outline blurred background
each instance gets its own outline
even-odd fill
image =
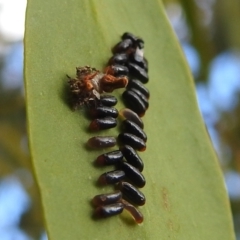
[[[200,110],[217,154],[224,175],[226,186],[230,200],[237,239],[240,240],[240,26],[240,1],[232,0],[194,0],[190,1],[178,0],[164,0],[166,12],[184,51],[195,80],[196,92]],[[26,118],[23,79],[23,43],[26,0],[0,0],[0,240],[28,240],[33,239],[46,240],[47,236],[44,230],[39,193],[31,171],[31,166],[26,131]]]

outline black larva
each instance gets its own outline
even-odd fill
[[[91,118],[101,118],[110,117],[117,118],[118,116],[118,110],[116,108],[104,106],[100,106],[98,107],[89,109],[89,112],[88,112]]]
[[[121,150],[121,151],[124,157],[128,163],[135,167],[141,172],[142,172],[144,168],[144,164],[142,160],[135,150],[130,146],[129,145],[125,145],[119,149]]]
[[[131,92],[132,91],[138,95],[138,96],[144,104],[146,109],[147,110],[149,106],[149,104],[148,100],[145,96],[144,94],[143,94],[138,90],[134,88],[131,88]]]
[[[113,54],[120,53],[127,53],[133,46],[133,41],[130,39],[124,39],[124,40],[118,43],[112,48],[112,52]]]
[[[110,74],[117,77],[118,76],[125,76],[123,75],[127,76],[129,72],[129,69],[125,66],[117,64],[113,65],[111,65],[107,67],[106,66],[105,72],[108,74]]]
[[[145,84],[147,83],[149,79],[147,71],[143,68],[136,64],[132,62],[128,63],[128,65],[129,73],[132,78],[136,78],[141,81],[141,82]]]
[[[104,194],[96,195],[92,200],[92,202],[93,206],[97,207],[98,206],[107,205],[115,203],[121,200],[122,196],[122,195],[121,191],[115,191],[117,192]]]
[[[106,118],[101,118],[97,119],[97,118],[92,121],[89,126],[89,128],[91,131],[95,131],[104,130],[116,127],[117,125],[117,120],[115,118],[109,117],[104,117]]]
[[[148,100],[150,96],[150,95],[149,91],[140,81],[136,79],[132,79],[131,82],[130,80],[127,86],[127,89],[132,89],[132,88],[136,89],[142,93]]]
[[[146,181],[143,175],[139,170],[130,164],[126,162],[123,162],[121,166],[121,168],[125,173],[125,175],[132,183],[134,185],[137,187],[141,188],[145,186],[146,182]]]
[[[143,39],[142,39],[138,37],[137,37],[131,33],[127,32],[123,34],[121,38],[124,40],[127,39],[131,39],[136,49],[137,47],[141,49],[144,48],[144,43]]]
[[[117,103],[117,99],[115,99],[110,96],[100,96],[100,100],[94,102],[95,106],[89,109],[89,114],[93,119],[89,126],[90,130],[95,131],[102,130],[115,127],[117,123],[115,118],[119,115],[122,120],[122,132],[117,137],[118,142],[122,145],[119,150],[116,150],[99,155],[95,161],[95,166],[103,166],[114,165],[116,170],[105,172],[98,179],[99,185],[113,184],[117,184],[119,191],[112,193],[98,195],[93,198],[92,202],[95,208],[94,212],[94,216],[98,218],[103,218],[119,214],[125,209],[132,215],[136,223],[141,223],[143,220],[143,214],[133,205],[141,206],[145,204],[145,195],[137,189],[144,187],[146,181],[142,173],[144,166],[143,162],[135,150],[140,151],[144,151],[146,147],[147,136],[143,130],[144,125],[140,117],[144,115],[149,106],[148,100],[150,95],[148,90],[143,84],[147,83],[149,79],[148,74],[148,63],[144,55],[144,41],[140,38],[126,31],[122,36],[122,40],[112,48],[113,55],[108,62],[108,66],[105,69],[105,73],[116,77],[120,76],[124,78],[130,76],[127,88],[122,95],[125,105],[131,109],[124,108],[119,112],[113,107]],[[88,140],[88,145],[93,148],[107,148],[116,145],[116,139],[113,137],[108,137],[96,136]]]
[[[121,203],[117,203],[119,202],[108,205],[105,205],[97,207],[94,211],[93,217],[96,218],[104,218],[120,214],[123,210],[124,209],[124,205]]]
[[[123,132],[125,133],[120,133],[118,136],[118,141],[124,145],[126,144],[129,145],[138,151],[145,151],[146,149],[146,143],[140,138],[133,134],[127,133]]]
[[[128,59],[128,55],[124,53],[118,53],[120,54],[116,54],[112,56],[109,60],[108,65],[113,65],[117,64],[124,65],[127,63]]]
[[[116,105],[118,101],[117,98],[111,95],[101,95],[100,98],[99,102],[101,103],[99,105],[110,107],[112,107]]]
[[[142,56],[138,54],[136,53],[138,52],[135,52],[129,55],[129,62],[130,62],[137,65],[142,68],[147,72],[148,72],[148,68],[147,63],[143,56]]]
[[[130,120],[127,120],[127,119],[122,122],[122,127],[123,131],[129,133],[133,134],[138,137],[145,141],[146,143],[147,139],[147,136],[143,130],[143,129],[138,126],[137,124]]]
[[[147,109],[144,102],[141,99],[134,91],[130,90],[127,90],[123,92],[122,97],[124,102],[126,106],[135,112],[141,117],[144,116],[145,113]]]
[[[97,157],[96,162],[95,160],[96,165],[101,166],[111,165],[115,165],[119,163],[123,160],[123,155],[122,151],[118,150],[110,152],[109,152],[101,155]]]
[[[113,171],[112,171],[104,173],[101,175],[100,176],[98,180],[98,183],[101,185],[114,184],[119,182],[125,178],[125,172],[121,170],[115,170]]]
[[[146,200],[144,194],[131,184],[127,182],[122,182],[120,183],[119,183],[118,187],[122,193],[123,194],[123,198],[129,201],[133,204],[139,206],[141,206],[145,204]]]

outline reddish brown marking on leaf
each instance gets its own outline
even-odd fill
[[[170,211],[171,206],[169,200],[169,195],[168,191],[164,186],[161,190],[161,196],[163,201],[163,205],[165,210]]]

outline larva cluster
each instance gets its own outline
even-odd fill
[[[92,200],[94,208],[94,216],[98,218],[104,218],[119,214],[125,209],[129,212],[137,223],[143,222],[143,216],[136,206],[143,206],[146,200],[144,194],[138,189],[144,187],[146,182],[145,178],[142,173],[144,167],[144,163],[136,151],[146,151],[147,136],[143,130],[144,125],[140,117],[143,117],[149,105],[148,100],[150,95],[148,90],[143,84],[148,83],[148,63],[144,56],[144,41],[130,33],[123,33],[121,41],[112,48],[113,55],[108,62],[108,64],[103,73],[89,66],[77,68],[76,78],[69,78],[70,89],[72,94],[73,106],[75,109],[80,106],[87,105],[88,112],[92,120],[89,126],[90,131],[101,131],[107,129],[113,128],[117,126],[117,117],[121,118],[121,132],[117,138],[112,136],[96,136],[89,139],[87,143],[90,148],[104,149],[114,147],[118,143],[120,147],[116,150],[102,154],[96,158],[95,162],[97,166],[106,166],[111,165],[115,166],[115,170],[103,173],[98,179],[98,183],[103,186],[110,184],[116,188],[115,192],[95,196]],[[127,108],[125,108],[119,111],[114,107],[117,103],[117,99],[113,96],[109,95],[102,95],[102,93],[108,93],[119,88],[126,88],[122,95],[123,100]]]

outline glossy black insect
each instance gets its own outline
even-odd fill
[[[147,73],[148,71],[148,64],[145,58],[141,55],[139,55],[143,53],[138,54],[138,51],[134,52],[129,55],[129,62],[133,63],[144,69]]]
[[[109,193],[97,195],[92,199],[92,202],[93,206],[97,207],[98,206],[107,205],[115,203],[119,201],[120,199],[121,201],[122,195],[121,191],[117,191],[113,193]]]
[[[139,151],[145,151],[146,149],[146,143],[140,138],[132,134],[128,133],[120,133],[118,136],[118,140],[123,144],[129,145],[135,149]]]
[[[128,108],[124,108],[119,111],[119,115],[121,119],[126,119],[131,121],[138,125],[139,127],[143,129],[144,128],[144,124],[142,120],[135,112]]]
[[[144,94],[143,94],[138,90],[134,88],[131,88],[131,91],[135,92],[142,101],[144,104],[146,109],[148,109],[149,105],[148,99],[146,98]]]
[[[130,164],[126,162],[123,162],[121,166],[121,168],[125,173],[126,177],[132,182],[134,186],[141,188],[145,186],[146,182],[145,178],[144,177],[139,170]]]
[[[109,60],[108,65],[116,65],[114,64],[125,65],[127,63],[128,59],[128,55],[125,53],[118,53],[120,54],[116,54],[112,56]]]
[[[130,80],[127,86],[127,89],[131,90],[132,88],[136,89],[142,93],[148,100],[150,96],[149,90],[138,80],[136,79],[131,79],[131,82]]]
[[[101,185],[114,184],[119,182],[125,178],[125,172],[121,170],[113,170],[115,171],[110,171],[105,173],[101,175],[100,176],[98,180],[98,183]]]
[[[116,138],[111,136],[97,136],[90,138],[87,143],[90,148],[102,149],[105,148],[114,147],[116,144]]]
[[[146,108],[145,104],[141,99],[135,92],[130,90],[127,90],[123,92],[122,97],[124,102],[126,106],[135,112],[141,117],[144,116],[145,113],[147,109]]]
[[[124,39],[124,40],[118,43],[112,48],[112,52],[113,54],[120,53],[127,53],[130,49],[130,52],[133,46],[133,42],[132,40],[128,38],[129,39]]]
[[[99,102],[100,104],[101,105],[109,107],[112,107],[116,105],[118,101],[117,98],[111,95],[101,95],[100,98]]]
[[[129,71],[129,75],[133,78],[136,78],[142,82],[142,83],[146,84],[148,82],[149,78],[147,73],[145,69],[141,67],[134,63],[130,62],[128,64]]]
[[[125,66],[117,64],[113,65],[111,65],[107,67],[106,67],[105,71],[106,73],[117,77],[118,76],[127,76],[129,72],[128,68]]]
[[[110,152],[102,154],[103,155],[98,156],[95,162],[97,166],[98,165],[101,166],[112,165],[116,164],[122,161],[123,159],[123,154],[120,150],[116,150],[111,152]]]
[[[121,201],[122,204],[123,202],[124,208],[125,209],[130,213],[133,218],[134,218],[135,222],[139,224],[143,222],[144,218],[141,212],[134,206],[125,200],[123,198]]]
[[[118,187],[122,193],[123,194],[123,198],[131,202],[132,204],[140,206],[144,205],[146,201],[144,194],[139,190],[131,184],[127,182],[120,182],[118,185]]]
[[[127,32],[123,33],[123,35],[121,37],[122,40],[126,39],[130,39],[134,42],[137,41],[138,38],[133,34],[129,32]]]
[[[112,107],[101,106],[99,107],[89,109],[88,114],[89,112],[90,117],[95,118],[101,118],[110,117],[117,118],[118,116],[118,111],[117,109]]]
[[[124,207],[123,203],[119,203],[121,202],[117,203],[116,203],[108,205],[100,206],[95,209],[93,216],[95,218],[104,218],[120,214],[123,211]]]
[[[127,32],[126,32],[122,35],[122,39],[124,40],[127,39],[131,39],[133,43],[135,46],[135,47],[144,48],[144,43],[143,39],[140,38],[135,36],[134,34]]]
[[[138,126],[137,124],[130,120],[124,120],[122,123],[122,127],[123,131],[129,133],[133,134],[138,137],[145,141],[146,143],[147,139],[147,136],[143,130],[143,129]]]
[[[140,157],[132,147],[128,145],[124,145],[124,146],[120,148],[121,151],[124,157],[127,161],[130,164],[135,167],[141,172],[142,172],[144,168],[144,164],[141,158]]]
[[[95,119],[90,123],[89,128],[91,131],[95,131],[104,130],[116,127],[117,125],[117,120],[115,118],[109,117],[105,117],[107,118],[103,118]]]

